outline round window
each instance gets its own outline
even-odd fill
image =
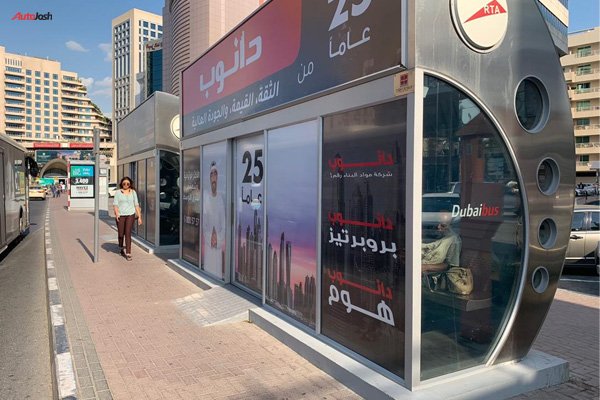
[[[545,249],[551,248],[555,244],[557,235],[557,229],[556,224],[553,219],[548,218],[544,219],[540,225],[538,232],[538,239],[541,246]]]
[[[529,77],[522,80],[517,89],[515,100],[515,109],[518,120],[522,127],[529,132],[534,133],[542,129],[546,122],[548,117],[548,97],[547,92],[543,84],[537,78]]]
[[[554,160],[548,158],[543,160],[540,164],[538,168],[537,176],[537,180],[538,186],[541,192],[547,195],[551,195],[557,190],[559,181],[559,171],[558,166]]]

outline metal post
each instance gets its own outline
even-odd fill
[[[94,260],[93,260],[96,264],[99,260],[99,202],[100,198],[99,181],[99,171],[100,163],[99,144],[100,140],[99,135],[99,130],[96,126],[94,129],[94,158],[95,162],[94,173]]]

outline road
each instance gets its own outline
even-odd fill
[[[0,399],[52,399],[53,395],[47,298],[47,289],[44,246],[44,219],[47,202],[51,200],[30,202],[31,218],[31,226],[30,233],[0,259]]]
[[[595,266],[583,267],[572,267],[570,266],[563,269],[563,273],[559,282],[559,288],[574,291],[580,293],[597,296],[600,296],[600,278],[595,271]]]

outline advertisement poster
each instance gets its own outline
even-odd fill
[[[43,165],[54,159],[61,159],[67,161],[72,161],[93,160],[93,150],[74,150],[62,149],[60,150],[35,150],[35,160],[39,165]]]
[[[70,176],[70,198],[94,198],[94,165],[70,165],[69,178]]]
[[[220,279],[224,279],[225,275],[226,234],[227,220],[226,214],[227,160],[227,149],[226,142],[221,142],[203,147],[202,160],[202,183],[203,191],[202,214],[202,258],[201,269]]]
[[[267,264],[266,295],[268,303],[307,325],[315,327],[317,261],[316,236],[318,201],[318,122],[313,121],[269,131],[267,143],[269,154],[269,161],[267,171],[269,179],[268,183],[269,203],[267,209]]]
[[[255,114],[402,64],[402,2],[397,0],[359,1],[332,0],[326,1],[273,0],[182,72],[183,137],[204,132]]]
[[[236,207],[236,220],[234,244],[235,248],[235,281],[258,293],[262,292],[262,269],[264,256],[263,237],[263,180],[265,171],[264,166],[264,139],[262,134],[246,138],[236,141],[234,182],[236,189],[236,194],[234,200]]]
[[[192,149],[184,150],[182,154],[183,171],[182,204],[182,258],[195,266],[199,266],[200,250],[200,211],[201,207],[200,184],[200,147]]]
[[[324,118],[322,166],[322,235],[321,239],[322,273],[322,333],[401,377],[404,373],[405,241],[406,99]]]

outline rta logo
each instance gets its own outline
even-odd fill
[[[52,14],[49,12],[45,13],[47,14],[42,14],[38,12],[34,13],[25,13],[17,12],[12,18],[11,20],[16,21],[14,20],[25,21],[33,21],[37,20],[42,21],[48,21],[52,20]]]
[[[458,34],[468,47],[476,51],[485,53],[491,51],[500,44],[506,33],[508,25],[509,12],[507,4],[507,0],[450,0],[451,4],[452,19]]]

